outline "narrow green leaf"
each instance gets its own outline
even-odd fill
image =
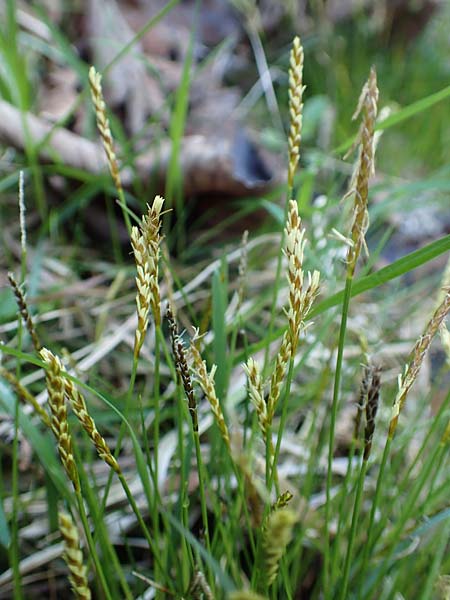
[[[390,115],[376,125],[376,130],[384,130],[403,122],[432,107],[439,102],[449,97],[450,97],[450,85],[441,90],[417,101]],[[334,150],[334,153],[341,154],[351,147],[356,136],[353,136],[346,140]]]
[[[67,480],[62,467],[55,453],[55,445],[51,440],[50,436],[42,435],[38,428],[24,412],[20,407],[19,409],[19,427],[31,445],[43,468],[48,474],[59,493],[61,497],[65,499],[70,503],[72,502],[71,486],[68,485]],[[15,399],[11,391],[4,382],[0,380],[0,404],[7,413],[14,418],[15,410]]]
[[[402,258],[370,275],[361,278],[355,281],[352,287],[352,297],[356,296],[364,292],[382,285],[413,270],[422,265],[432,260],[438,256],[450,250],[450,234],[440,239],[427,245],[422,248],[411,253]],[[337,305],[342,302],[344,291],[341,291],[326,299],[319,303],[308,315],[308,319],[313,318],[332,307]]]

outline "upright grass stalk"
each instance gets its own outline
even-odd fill
[[[136,282],[137,288],[136,302],[137,308],[138,322],[135,334],[132,368],[128,390],[125,400],[124,416],[127,420],[137,372],[139,354],[145,339],[150,308],[152,309],[157,333],[160,326],[160,318],[159,263],[161,236],[160,235],[161,211],[165,199],[160,196],[155,196],[152,206],[148,206],[148,214],[143,217],[139,228],[133,227],[130,234],[137,270]],[[118,456],[126,429],[126,422],[122,421],[119,432],[114,456]],[[105,489],[102,504],[102,510],[104,511],[112,480],[112,473],[110,473]],[[157,490],[157,468],[156,468],[154,485]],[[154,427],[159,431],[159,423]],[[156,528],[154,536],[158,536],[158,532]],[[158,546],[157,537],[154,543]]]
[[[327,468],[325,516],[325,535],[323,580],[325,597],[329,597],[330,559],[330,522],[331,504],[332,466],[334,449],[336,421],[339,402],[339,395],[347,321],[353,281],[356,266],[361,250],[365,245],[365,235],[368,225],[368,189],[369,179],[373,171],[374,161],[374,152],[373,148],[375,124],[377,111],[378,93],[375,68],[372,68],[367,82],[363,88],[354,117],[355,119],[363,110],[363,117],[358,136],[360,147],[358,159],[348,195],[354,195],[353,220],[347,256],[347,271],[342,310],[336,364],[332,404],[331,409]]]
[[[289,205],[292,195],[294,181],[294,177],[299,161],[302,129],[303,107],[303,95],[305,88],[303,84],[303,69],[304,53],[300,39],[297,35],[293,41],[292,48],[290,54],[289,83],[289,105],[290,125],[288,137],[288,170],[286,196],[286,200],[284,214],[284,222],[286,222],[288,217]],[[285,233],[283,229],[281,235],[280,246],[278,254],[276,271],[267,340],[269,340],[265,350],[264,365],[263,372],[265,371],[269,360],[270,341],[272,338],[276,309],[281,278],[281,272]]]
[[[347,596],[349,579],[353,548],[357,529],[359,515],[363,493],[364,483],[368,467],[368,463],[372,446],[372,440],[375,428],[375,420],[379,402],[380,384],[381,386],[379,371],[375,369],[372,373],[371,380],[364,409],[365,415],[364,448],[362,462],[357,482],[357,485],[347,549],[344,566],[343,579],[340,589],[340,600],[345,600]]]
[[[197,404],[193,388],[192,381],[187,363],[184,345],[179,335],[176,323],[169,305],[166,314],[169,325],[171,340],[175,366],[179,380],[184,390],[188,403],[188,408],[191,419],[192,428],[197,464],[197,470],[199,481],[199,489],[202,520],[206,549],[211,557],[211,545],[206,500],[206,493],[204,467],[201,455],[200,443],[198,425]],[[212,577],[208,566],[209,580],[210,585],[213,585]]]
[[[289,364],[289,371],[285,387],[282,406],[282,415],[277,434],[277,440],[275,454],[272,458],[273,462],[269,468],[266,464],[266,473],[268,468],[272,471],[270,481],[277,481],[276,470],[277,461],[287,416],[287,408],[293,372],[294,360],[300,337],[305,328],[305,321],[311,309],[319,290],[320,272],[307,273],[306,282],[303,267],[305,240],[304,236],[305,232],[298,214],[298,207],[296,202],[292,200],[289,203],[289,208],[285,231],[285,253],[288,264],[289,303],[286,312],[288,327],[283,337],[272,378],[267,405],[268,421],[270,430],[283,383],[286,370]],[[270,482],[269,491],[272,487]]]
[[[131,234],[131,223],[127,208],[126,200],[121,181],[118,163],[114,148],[114,145],[109,123],[106,112],[106,107],[103,96],[101,82],[101,74],[96,71],[94,66],[91,66],[89,73],[89,82],[91,91],[91,95],[96,115],[97,125],[106,155],[109,169],[118,194],[124,220],[129,234]]]

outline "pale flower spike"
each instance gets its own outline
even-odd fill
[[[96,115],[97,125],[103,144],[107,159],[108,164],[113,181],[119,193],[122,191],[122,185],[120,177],[118,163],[114,149],[113,140],[108,119],[106,113],[106,108],[103,96],[101,82],[101,74],[97,72],[94,66],[91,66],[89,72],[89,82],[91,91],[91,95]]]
[[[159,265],[161,238],[160,230],[161,222],[161,214],[164,198],[156,195],[152,206],[148,206],[148,213],[142,219],[140,227],[133,226],[131,230],[131,243],[134,253],[137,271],[136,281],[137,291],[136,299],[138,322],[135,334],[134,353],[134,359],[138,357],[144,341],[148,325],[149,310],[152,309],[156,325],[160,326],[161,316],[159,280]]]
[[[83,561],[83,555],[80,546],[79,534],[70,514],[63,512],[59,512],[58,517],[60,533],[63,539],[64,549],[63,557],[66,563],[70,573],[69,578],[74,594],[79,600],[91,600],[91,594],[88,583],[87,571]]]
[[[291,190],[293,186],[294,175],[299,161],[302,125],[303,101],[303,95],[305,88],[303,84],[303,63],[304,57],[303,48],[299,37],[294,37],[292,48],[290,55],[289,82],[289,104],[290,126],[288,140],[288,186]]]
[[[202,358],[196,344],[199,338],[195,335],[190,344],[190,350],[193,361],[193,366],[194,378],[199,384],[209,403],[222,438],[230,453],[231,450],[230,438],[228,429],[220,402],[217,396],[215,387],[214,378],[217,366],[213,364],[210,373],[208,374],[206,363]]]
[[[347,196],[354,195],[353,218],[350,237],[353,243],[348,249],[347,260],[347,278],[353,278],[357,261],[362,248],[366,249],[365,236],[369,224],[368,207],[368,188],[369,180],[374,172],[374,138],[378,99],[379,94],[377,85],[376,72],[372,67],[368,80],[363,88],[354,117],[358,116],[362,110],[363,118],[357,138],[360,148],[358,158]]]
[[[389,429],[389,437],[393,438],[397,426],[399,415],[404,405],[407,395],[415,381],[422,365],[424,358],[430,347],[433,338],[441,326],[450,310],[450,288],[447,288],[445,297],[429,322],[424,332],[416,343],[411,353],[409,362],[405,367],[404,373],[398,376],[398,391],[392,408]]]

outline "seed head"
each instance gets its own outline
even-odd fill
[[[96,449],[100,458],[110,466],[116,473],[120,473],[121,470],[107,443],[98,431],[95,423],[93,419],[89,414],[85,400],[83,396],[79,391],[71,380],[65,377],[65,393],[70,402],[74,412]]]
[[[83,555],[80,547],[78,531],[71,517],[68,513],[60,512],[58,515],[59,523],[59,527],[64,543],[64,553],[63,557],[69,569],[70,573],[69,578],[75,596],[80,600],[91,600],[91,593],[88,584],[86,571],[86,567],[83,562]]]
[[[303,100],[303,95],[305,88],[303,85],[303,65],[304,55],[302,46],[299,37],[295,37],[293,43],[290,55],[289,82],[289,103],[290,125],[288,140],[288,186],[292,189],[295,171],[299,161],[302,124]]]
[[[269,514],[264,530],[263,539],[263,543],[265,558],[265,563],[267,582],[269,586],[274,582],[277,576],[280,561],[286,549],[292,538],[293,528],[297,518],[294,512],[289,509],[284,508],[273,511]]]
[[[61,461],[69,478],[74,486],[75,492],[80,492],[80,485],[78,473],[72,449],[72,438],[69,429],[67,417],[67,409],[64,397],[65,391],[65,381],[61,373],[63,368],[60,359],[44,347],[40,352],[40,356],[47,365],[46,378],[49,405],[51,410],[51,428],[56,438]]]
[[[114,149],[114,145],[109,123],[106,113],[106,108],[103,96],[101,82],[101,74],[96,71],[94,66],[91,66],[89,73],[89,81],[92,99],[96,115],[97,125],[103,144],[107,159],[108,164],[113,181],[119,193],[122,191],[122,186],[119,171],[118,163]]]
[[[222,438],[231,454],[230,439],[228,429],[220,402],[216,394],[214,378],[216,367],[214,364],[212,367],[210,373],[208,373],[205,361],[202,358],[199,350],[196,345],[196,338],[194,337],[190,346],[190,350],[193,360],[193,367],[194,375],[205,395],[210,405]]]
[[[450,288],[447,288],[445,297],[436,310],[421,336],[417,341],[411,353],[410,358],[405,368],[404,373],[399,375],[398,380],[398,391],[392,409],[389,430],[389,438],[393,437],[396,429],[400,412],[404,405],[407,396],[417,377],[424,360],[425,356],[429,349],[432,340],[450,310]]]
[[[379,95],[375,70],[372,66],[368,80],[364,86],[358,103],[357,110],[353,116],[354,120],[362,110],[363,116],[357,140],[360,145],[358,158],[347,197],[354,194],[353,221],[351,231],[351,244],[348,249],[347,260],[347,277],[353,277],[357,261],[362,248],[365,247],[365,234],[369,225],[368,210],[368,191],[369,179],[374,170],[374,138],[378,99]]]

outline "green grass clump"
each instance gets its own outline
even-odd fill
[[[70,586],[77,598],[137,598],[152,589],[156,598],[220,598],[258,600],[265,598],[338,598],[445,597],[449,569],[448,448],[450,440],[450,393],[445,382],[445,364],[436,370],[432,387],[419,386],[419,375],[432,354],[432,342],[439,330],[448,352],[445,320],[450,308],[450,277],[428,279],[421,298],[403,282],[416,268],[444,255],[450,248],[450,236],[441,237],[375,271],[375,258],[384,242],[367,258],[370,202],[377,133],[411,116],[411,108],[377,122],[378,94],[376,70],[372,68],[361,93],[355,117],[362,116],[354,145],[358,151],[344,211],[334,202],[310,204],[302,189],[312,172],[298,172],[303,120],[303,47],[296,37],[290,54],[289,105],[284,209],[266,198],[282,232],[245,236],[241,248],[226,251],[216,260],[185,266],[170,256],[163,239],[184,230],[171,247],[179,250],[189,233],[183,220],[167,231],[162,224],[164,199],[157,195],[143,218],[127,204],[97,72],[89,71],[97,121],[130,240],[128,249],[135,265],[95,266],[102,275],[96,296],[76,297],[54,314],[62,263],[42,257],[36,268],[49,280],[48,297],[32,298],[33,273],[27,274],[27,243],[21,245],[20,285],[9,276],[19,308],[18,320],[4,319],[0,396],[1,407],[10,418],[11,463],[2,460],[0,534],[5,570],[0,576],[0,592],[19,598],[31,596],[39,576],[60,595]],[[397,314],[399,303],[408,304],[411,320],[421,323],[398,350],[396,332],[382,327],[383,312]],[[172,128],[175,142],[181,139],[188,100],[190,56],[189,52]],[[179,209],[181,192],[175,143],[167,206]],[[78,319],[86,324],[89,341],[79,345]],[[35,544],[28,531],[33,524],[41,537]],[[21,465],[27,449],[34,459]],[[23,218],[18,232],[26,240]],[[417,112],[432,104],[425,98]],[[434,306],[422,298],[431,295]]]

